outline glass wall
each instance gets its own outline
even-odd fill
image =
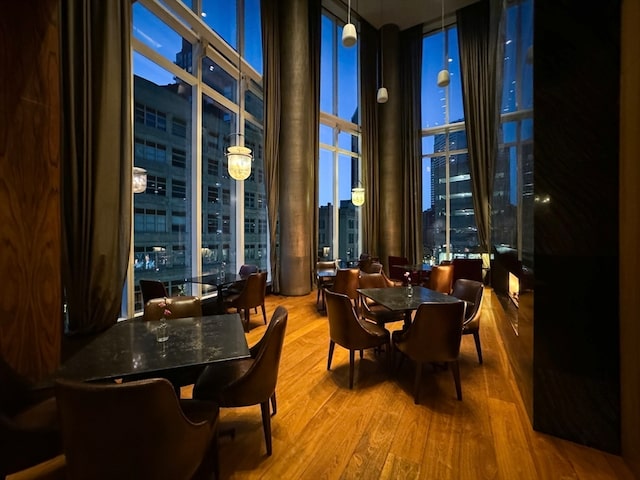
[[[208,290],[186,281],[194,276],[226,270],[236,272],[242,263],[253,263],[268,271],[266,202],[264,185],[261,56],[259,0],[183,2],[175,0],[139,0],[133,4],[134,165],[146,169],[148,177],[146,192],[134,195],[134,216],[132,265],[126,287],[128,301],[122,316],[129,317],[143,308],[139,287],[139,279],[156,279],[162,281],[171,295],[183,293],[206,295]],[[252,174],[245,182],[233,180],[228,174],[225,154],[227,147],[240,141],[253,150]],[[244,53],[246,57],[241,64],[239,56]],[[192,12],[199,4],[202,10]]]
[[[342,31],[344,20],[325,10],[322,17],[321,76],[320,106],[321,110],[319,132],[320,145],[318,181],[319,193],[319,208],[318,259],[325,260],[340,259],[341,266],[348,266],[354,264],[359,256],[361,248],[361,209],[351,203],[351,189],[362,183],[360,163],[360,125],[358,105],[359,97],[358,43],[352,47],[344,47],[341,42]]]

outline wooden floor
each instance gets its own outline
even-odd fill
[[[348,389],[348,352],[337,345],[331,371],[327,371],[328,335],[327,318],[316,311],[316,292],[300,297],[267,296],[268,319],[279,304],[285,306],[290,313],[280,368],[277,391],[278,413],[272,418],[273,456],[266,456],[259,406],[221,410],[221,428],[236,427],[236,439],[220,438],[221,475],[223,479],[483,479],[634,479],[620,457],[533,431],[512,376],[496,324],[504,320],[502,306],[490,288],[485,297],[481,330],[484,364],[479,366],[472,336],[463,337],[460,364],[463,400],[457,401],[450,371],[424,371],[420,405],[414,405],[412,390],[414,371],[412,362],[406,360],[400,369],[390,374],[383,355],[366,352],[363,361],[356,360],[354,389]],[[249,344],[256,342],[265,330],[261,315],[252,315]],[[389,325],[390,329],[401,328],[399,323]],[[190,395],[188,387],[182,395]]]

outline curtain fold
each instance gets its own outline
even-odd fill
[[[422,55],[422,24],[400,32],[400,81],[402,94],[402,134],[401,145],[404,162],[403,167],[403,204],[404,226],[402,230],[402,251],[406,253],[411,263],[422,262],[423,255],[422,234],[422,181],[421,116],[421,77]]]
[[[462,87],[473,203],[479,242],[482,252],[487,253],[491,251],[491,209],[497,150],[497,130],[499,111],[497,105],[497,73],[498,23],[488,0],[483,0],[457,11],[457,23]]]
[[[122,293],[127,271],[130,251],[132,195],[132,131],[130,45],[131,3],[127,1],[107,2],[100,0],[63,0],[61,4],[61,25],[62,145],[61,183],[63,252],[62,265],[63,284],[68,310],[67,335],[98,333],[116,322],[121,308]]]
[[[281,98],[280,85],[280,49],[278,0],[261,0],[261,10],[263,57],[264,127],[264,153],[265,175],[269,229],[270,256],[272,291],[275,293],[280,291],[279,284],[280,269],[278,240],[279,182],[279,149],[280,127]]]
[[[319,159],[319,134],[320,112],[320,63],[321,41],[321,25],[322,7],[321,0],[309,0],[309,38],[310,80],[312,98],[310,103],[311,129],[309,137],[312,143],[313,163],[312,175],[308,181],[313,193],[310,205],[311,209],[310,216],[312,220],[312,226],[309,230],[309,245],[311,249],[309,257],[309,283],[312,289],[315,282],[315,266],[318,258],[319,210],[319,190],[318,181]]]
[[[372,80],[379,78],[378,70],[380,66],[378,61],[380,44],[378,36],[378,31],[363,20],[360,25],[360,73],[361,113],[362,177],[365,190],[365,202],[362,207],[362,232],[363,238],[362,245],[363,251],[375,256],[379,256],[379,208],[380,194],[378,168],[379,159],[378,150],[378,106],[376,98],[378,83]]]

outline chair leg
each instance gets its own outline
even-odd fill
[[[263,425],[266,447],[268,456],[272,455],[271,425],[269,407],[269,401],[268,398],[266,402],[261,402],[261,408]]]
[[[458,361],[452,361],[454,362],[450,362],[456,388],[457,398],[458,400],[462,400],[462,397],[460,379],[459,366]]]
[[[363,349],[360,349],[360,359],[363,359]]]
[[[480,364],[483,364],[482,351],[480,341],[479,332],[477,331],[473,333],[473,337],[475,342],[478,358]]]
[[[274,392],[270,399],[271,400],[272,412],[272,416],[276,414],[277,410],[276,395],[276,393]]]
[[[263,303],[262,302],[261,307],[263,316],[264,324],[267,325],[267,320],[265,308],[265,304]],[[257,307],[256,309],[256,314],[257,312]]]
[[[420,383],[422,375],[422,363],[420,362],[416,362],[416,374],[414,384],[414,403],[417,404],[419,403],[419,391]]]
[[[327,370],[330,370],[335,343],[331,340],[330,339],[329,348],[328,359]]]
[[[349,388],[352,389],[353,387],[354,364],[355,362],[355,350],[350,350],[349,353],[350,358],[349,373]]]

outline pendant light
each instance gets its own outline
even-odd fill
[[[349,0],[348,5],[348,23],[344,26],[342,34],[342,43],[344,47],[351,47],[356,44],[357,38],[357,34],[356,30],[355,25],[351,23],[351,1]]]
[[[147,172],[144,168],[138,167],[133,167],[133,181],[132,183],[133,193],[142,193],[146,191],[147,185]]]
[[[243,79],[241,69],[242,60],[238,49],[239,86],[238,91],[238,114],[236,122],[236,126],[237,132],[229,136],[236,136],[237,140],[237,144],[228,147],[226,155],[228,164],[228,172],[231,177],[236,180],[242,181],[248,178],[251,173],[252,153],[251,149],[242,145],[242,135],[240,132],[241,110],[242,106],[241,98],[243,93],[242,84]]]
[[[441,25],[443,36],[443,68],[438,74],[437,79],[437,83],[438,87],[445,87],[449,85],[450,81],[450,76],[447,67],[446,42],[444,23],[444,0],[441,0],[441,8],[442,12],[441,21]]]
[[[351,198],[353,206],[362,206],[365,201],[365,190],[361,183],[362,182],[358,182],[356,186],[352,187],[351,194]]]
[[[379,65],[380,77],[380,86],[378,89],[376,99],[378,103],[382,104],[388,102],[388,90],[384,87],[383,74],[384,66],[383,61],[384,57],[383,53],[384,49],[383,47],[382,36],[380,36],[380,61]],[[382,18],[382,0],[380,0],[380,18]]]

